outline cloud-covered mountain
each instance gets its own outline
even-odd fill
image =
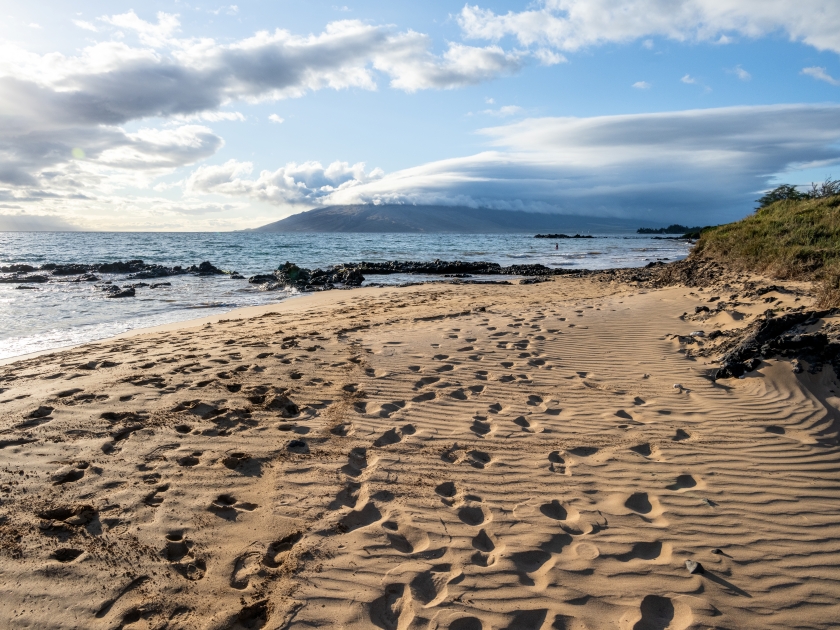
[[[634,232],[639,226],[638,221],[622,219],[597,219],[579,216],[452,206],[376,205],[353,205],[316,208],[255,229],[262,232],[297,233],[341,232],[346,233],[453,233],[457,234],[562,232],[611,233]]]

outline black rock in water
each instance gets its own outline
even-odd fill
[[[26,264],[12,264],[12,265],[0,267],[0,272],[5,273],[28,273],[36,270],[36,268],[30,265]]]
[[[106,298],[118,298],[135,297],[135,289],[132,287],[121,289],[115,284],[108,288],[115,289],[107,292]]]
[[[193,265],[187,268],[186,272],[195,273],[199,275],[226,275],[226,272],[214,266],[208,261],[204,261],[197,266]]]
[[[49,277],[42,275],[27,275],[18,273],[14,273],[11,275],[0,276],[0,283],[5,283],[9,284],[16,283],[44,283],[49,281]]]

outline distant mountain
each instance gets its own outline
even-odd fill
[[[46,231],[66,232],[67,231],[77,231],[80,229],[59,217],[47,215],[30,215],[26,214],[12,215],[6,215],[0,214],[0,232],[8,231],[13,232],[18,231],[23,232]]]
[[[262,232],[297,233],[335,232],[362,233],[534,233],[542,231],[553,232],[588,232],[603,233],[634,232],[639,226],[640,220],[589,217],[570,215],[497,210],[482,208],[443,206],[383,205],[352,205],[323,207],[304,212],[252,230]]]

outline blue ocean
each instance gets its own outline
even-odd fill
[[[487,261],[507,265],[539,263],[553,268],[592,269],[642,266],[654,260],[677,260],[686,257],[690,247],[685,241],[657,239],[641,235],[601,235],[591,239],[534,239],[533,235],[373,234],[282,234],[239,232],[217,233],[46,233],[0,232],[0,267],[13,264],[78,263],[90,264],[141,259],[146,263],[184,267],[206,261],[222,269],[237,271],[244,276],[270,272],[288,260],[311,270],[347,262],[407,260]],[[245,281],[222,276],[183,275],[161,278],[172,285],[155,289],[139,288],[135,298],[109,299],[90,283],[46,282],[31,290],[19,290],[15,284],[0,284],[0,359],[107,338],[126,331],[216,314],[240,307],[266,304],[294,297],[295,291],[264,292]],[[446,279],[430,276],[366,276],[366,284]],[[125,277],[118,274],[97,274],[102,281],[125,282]],[[482,275],[477,280],[494,278]]]

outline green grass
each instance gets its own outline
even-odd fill
[[[819,302],[824,306],[840,306],[840,195],[818,199],[777,201],[740,221],[704,230],[691,256],[714,259],[731,268],[765,274],[775,278],[795,280],[811,280],[818,284]]]

